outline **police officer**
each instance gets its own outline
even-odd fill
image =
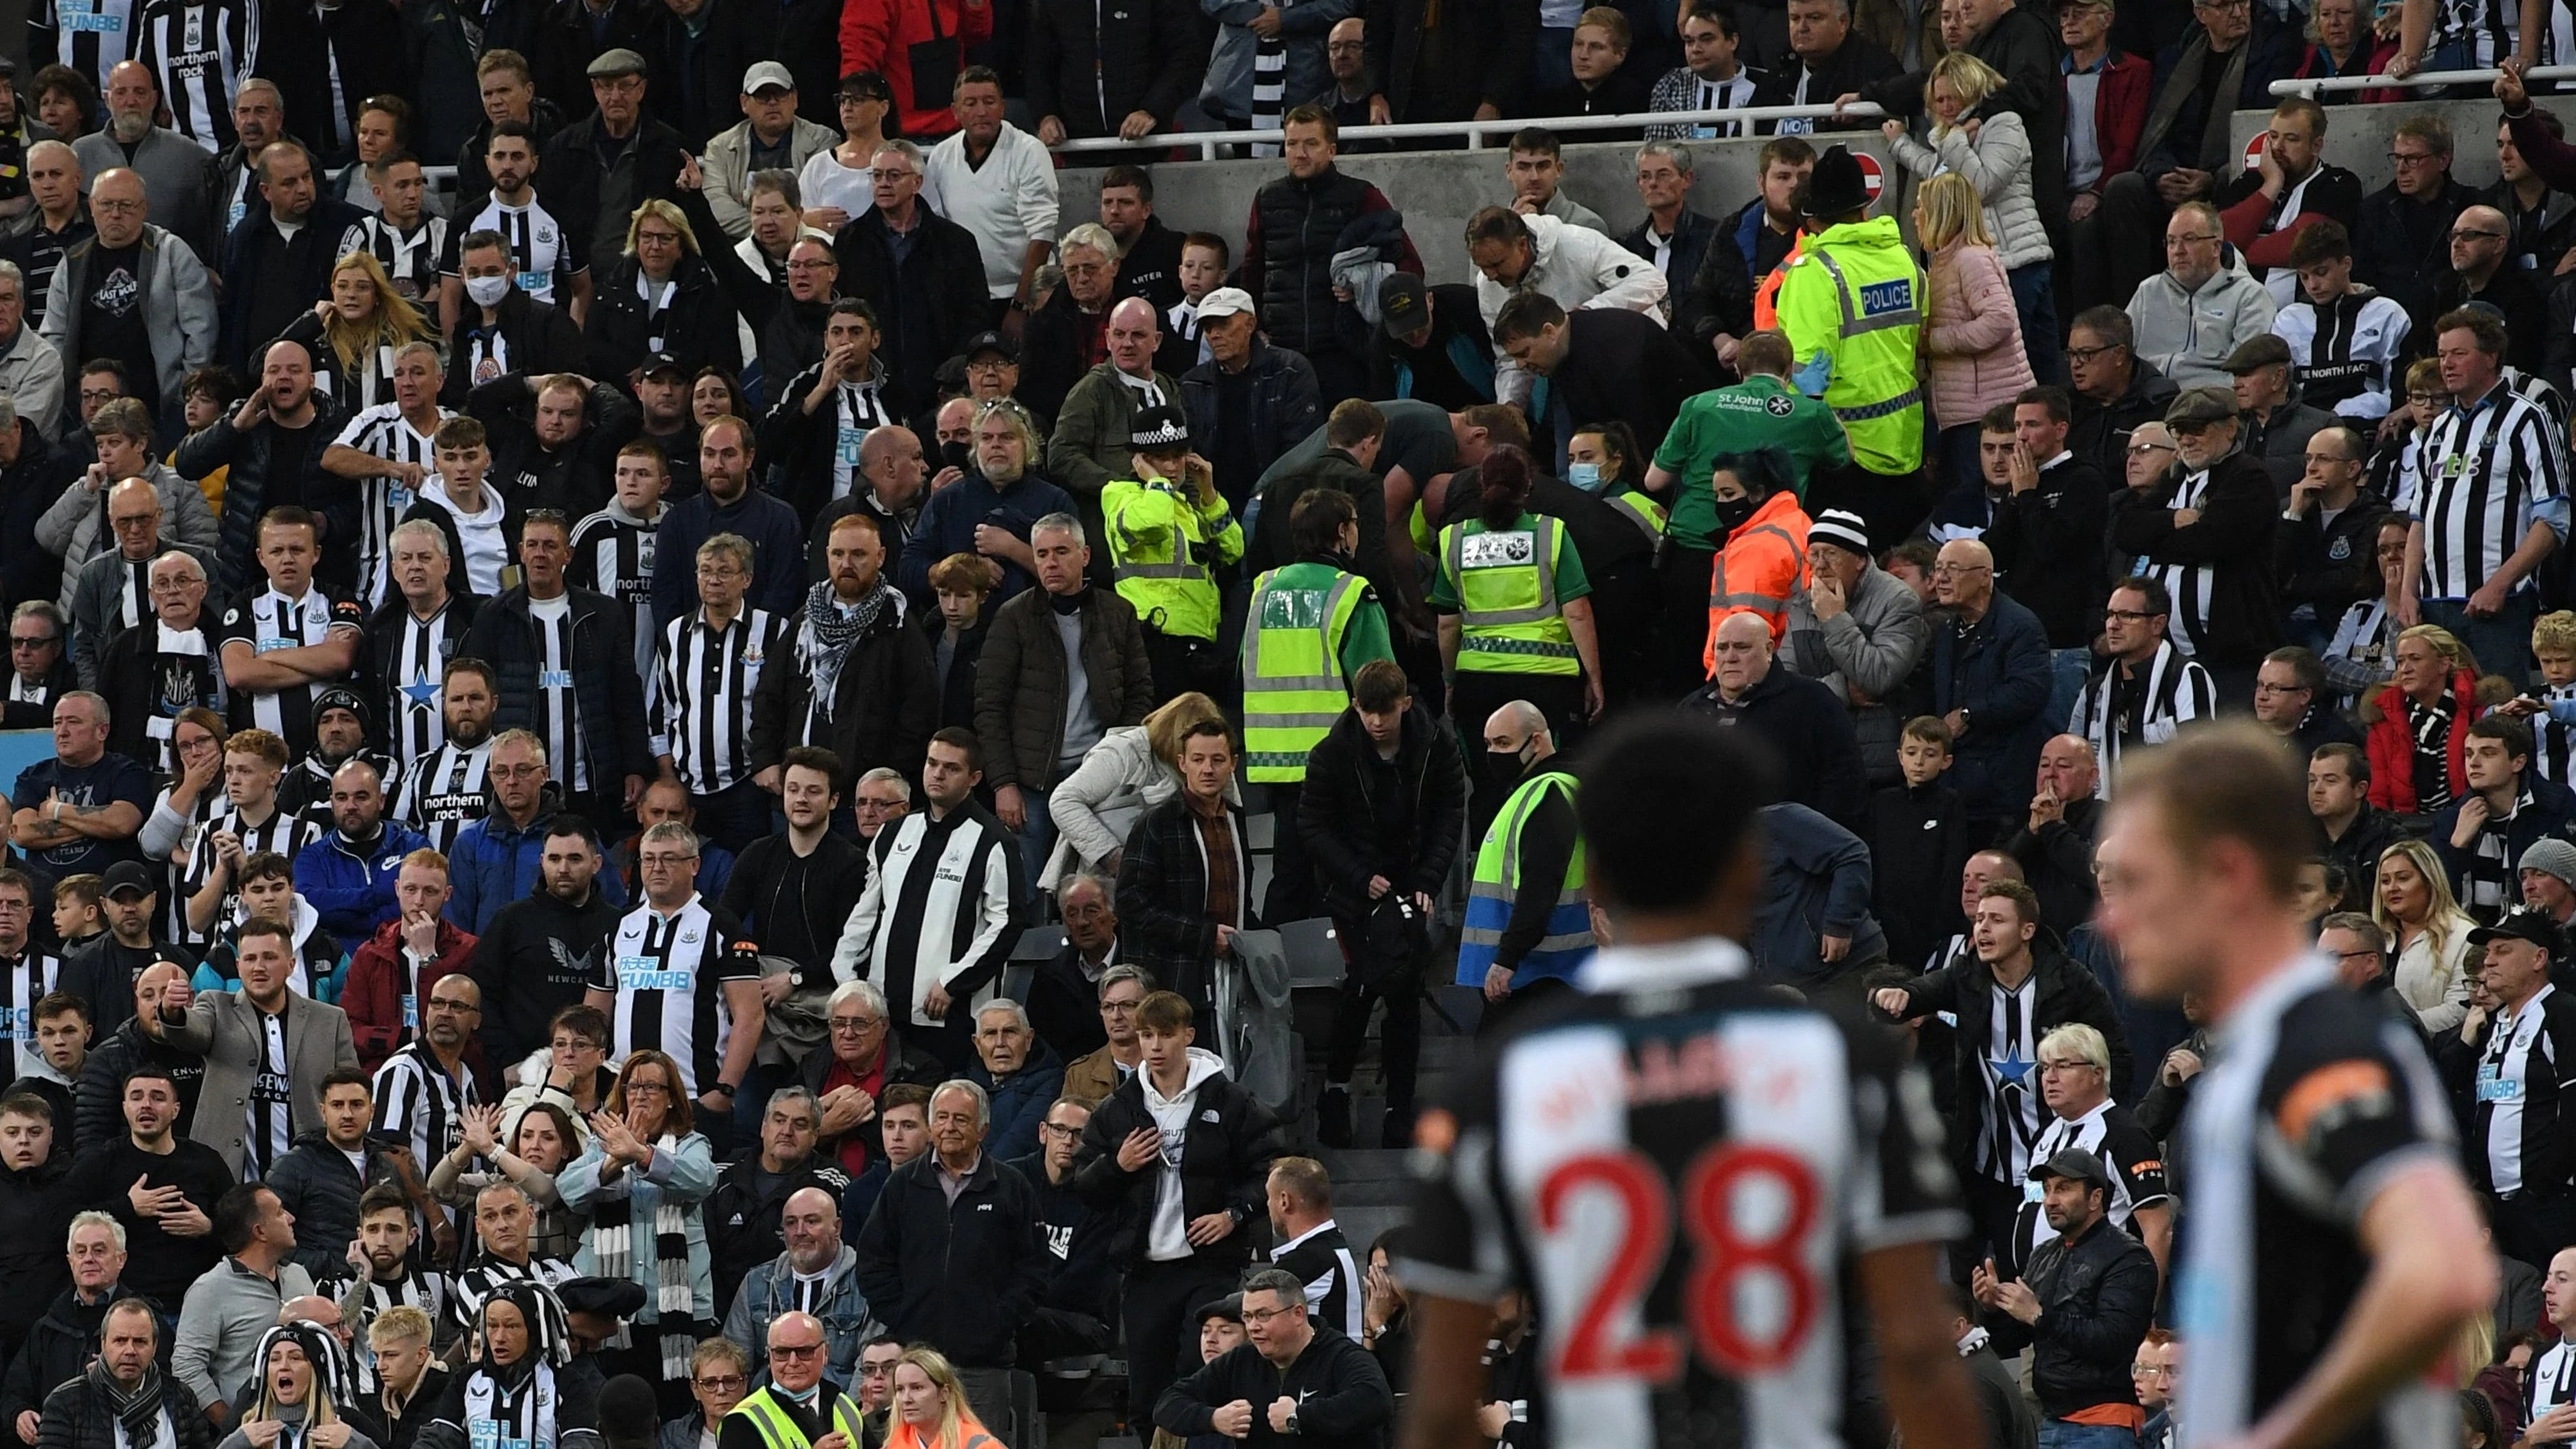
[[[1475,863],[1458,956],[1456,984],[1479,987],[1493,1006],[1560,988],[1594,952],[1583,851],[1574,806],[1575,776],[1563,769],[1544,715],[1527,701],[1514,700],[1495,710],[1482,726],[1489,774],[1498,769],[1517,771],[1518,782],[1483,835]],[[1489,1006],[1487,1022],[1500,1019]]]
[[[1350,571],[1358,549],[1359,525],[1350,495],[1328,488],[1309,491],[1293,507],[1290,527],[1298,561],[1263,573],[1254,583],[1241,646],[1247,776],[1269,789],[1278,819],[1295,820],[1309,753],[1349,705],[1350,680],[1372,660],[1393,659],[1389,626],[1382,605],[1365,581]],[[1273,876],[1263,918],[1275,921],[1307,919],[1314,914],[1314,883],[1299,831],[1278,831]]]
[[[1211,464],[1192,451],[1187,414],[1174,405],[1140,408],[1129,428],[1134,477],[1109,481],[1102,490],[1101,507],[1116,591],[1134,607],[1141,623],[1158,704],[1186,691],[1221,692],[1224,674],[1215,647],[1222,605],[1212,569],[1238,561],[1245,551],[1242,530],[1215,485]]]
[[[1817,469],[1805,501],[1810,509],[1841,508],[1861,514],[1873,539],[1906,536],[1929,510],[1929,493],[1922,480],[1923,396],[1917,371],[1917,341],[1929,288],[1893,217],[1869,217],[1870,200],[1859,161],[1839,145],[1820,157],[1810,179],[1805,238],[1799,255],[1785,266],[1778,292],[1778,321],[1797,359],[1792,378],[1802,392],[1825,400],[1850,435],[1852,470]]]

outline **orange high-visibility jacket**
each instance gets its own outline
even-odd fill
[[[1806,232],[1802,230],[1793,240],[1793,245],[1780,264],[1760,280],[1757,286],[1754,304],[1754,319],[1756,330],[1776,330],[1778,326],[1776,307],[1776,295],[1790,267],[1802,254]]]
[[[1807,544],[1811,522],[1793,490],[1785,489],[1765,501],[1746,522],[1731,533],[1713,563],[1709,608],[1709,640],[1704,653],[1704,668],[1713,674],[1716,633],[1723,619],[1736,612],[1752,612],[1764,618],[1770,628],[1775,650],[1784,638],[1792,598],[1807,587],[1811,578]]]

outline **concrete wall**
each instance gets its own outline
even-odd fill
[[[1436,283],[1472,281],[1462,239],[1466,219],[1484,206],[1508,201],[1511,192],[1504,178],[1507,151],[1492,149],[1341,156],[1341,168],[1373,183],[1404,213],[1408,233],[1423,257],[1429,279]],[[1234,161],[1164,163],[1153,167],[1157,215],[1174,230],[1215,232],[1239,250],[1254,194],[1263,183],[1285,173],[1282,161]],[[1587,143],[1567,146],[1565,193],[1603,215],[1617,233],[1643,220],[1632,177],[1636,143]],[[1691,206],[1710,215],[1730,214],[1758,193],[1758,155],[1764,140],[1756,139],[1691,141],[1695,179]],[[1100,168],[1061,170],[1062,227],[1094,219]],[[1878,132],[1874,129],[1824,139],[1843,142],[1878,159],[1893,190],[1904,181]]]
[[[2367,193],[2390,184],[2393,172],[2386,158],[2396,126],[2412,116],[2431,113],[2448,123],[2454,136],[2453,177],[2474,188],[2492,185],[2500,178],[2495,140],[2502,109],[2491,99],[2404,104],[2328,106],[2327,159],[2356,173]],[[2240,158],[2246,145],[2269,125],[2269,111],[2237,111],[2232,117],[2231,134]],[[2576,97],[2543,97],[2540,102],[2576,130]]]
[[[1405,213],[1407,228],[1435,283],[1472,280],[1460,237],[1466,218],[1480,207],[1506,200],[1505,150],[1343,155],[1342,168],[1375,183]],[[2388,144],[2399,121],[2427,111],[2443,116],[2457,138],[2453,175],[2472,187],[2493,184],[2498,174],[2493,136],[2499,108],[2490,100],[2329,107],[2328,158],[2356,172],[2368,191],[2389,183]],[[1280,161],[1169,162],[1154,167],[1157,214],[1174,229],[1213,231],[1240,248],[1246,216],[1257,187],[1283,172]],[[1631,176],[1635,143],[1581,143],[1566,147],[1566,193],[1604,215],[1616,233],[1643,219]],[[1714,216],[1730,213],[1756,195],[1760,139],[1691,141],[1696,166],[1692,207]],[[1060,171],[1063,227],[1093,219],[1099,167]],[[1908,179],[1894,164],[1875,129],[1831,136],[1879,159],[1902,210]],[[2267,126],[2269,111],[2234,112],[2230,131],[2238,152]],[[2576,130],[2576,97],[2542,99]]]

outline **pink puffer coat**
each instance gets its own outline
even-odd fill
[[[1929,324],[1925,334],[1929,365],[1930,404],[1936,425],[1944,429],[1972,423],[1989,407],[2010,401],[2034,385],[2005,268],[1992,247],[1955,243],[1931,256],[1928,266],[1931,300]]]

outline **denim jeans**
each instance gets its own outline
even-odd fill
[[[2043,1416],[2039,1426],[2037,1442],[2038,1449],[2137,1449],[2138,1437],[2135,1431],[2124,1426],[2079,1424]]]
[[[2424,600],[2420,606],[2423,622],[2438,625],[2458,637],[2476,658],[2481,672],[2502,675],[2518,690],[2528,683],[2532,672],[2530,641],[2538,610],[2536,591],[2526,590],[2508,597],[2497,614],[2483,619],[2469,616],[2465,600]]]
[[[1040,892],[1039,880],[1046,862],[1052,851],[1056,836],[1045,792],[1022,783],[1019,787],[1026,817],[1020,836],[1026,878],[1032,899]]]
[[[2037,383],[2062,387],[2069,385],[2070,377],[2061,346],[2051,262],[2034,262],[2009,270],[2007,279],[2013,295],[2028,363]]]
[[[2069,723],[2095,658],[2089,646],[2052,649],[2052,687],[2045,717],[2049,735],[2070,732]]]

